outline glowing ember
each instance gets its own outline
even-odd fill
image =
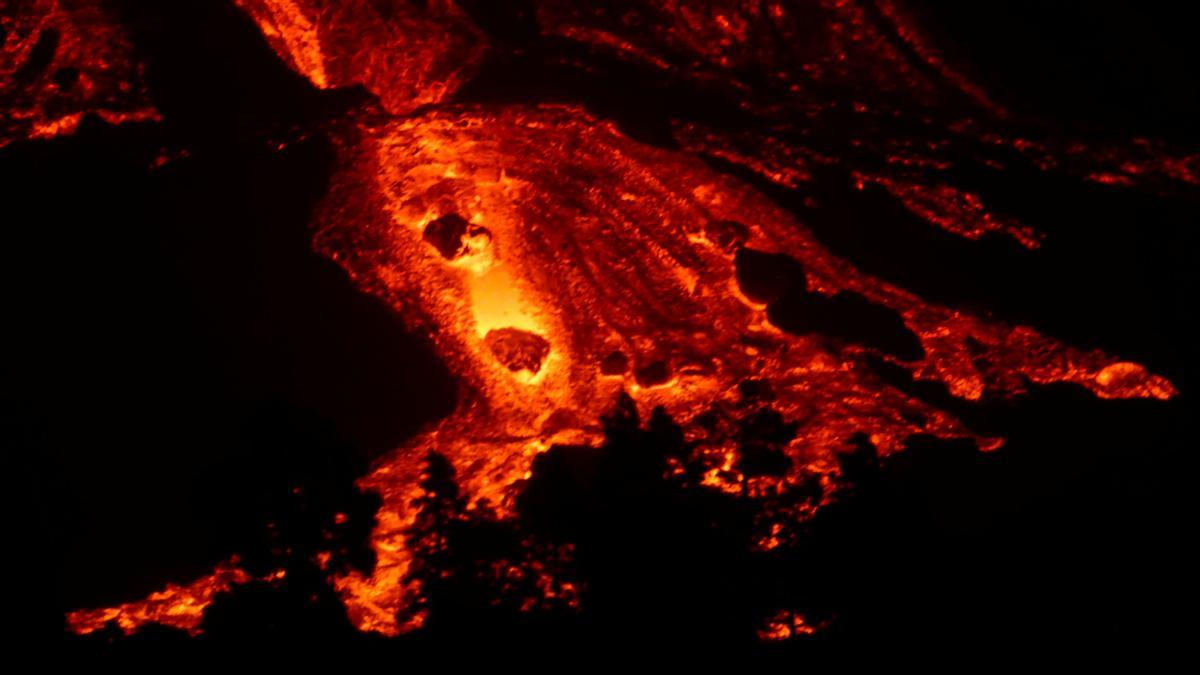
[[[236,585],[251,582],[251,577],[238,567],[236,559],[217,566],[212,573],[185,585],[168,584],[163,590],[152,593],[146,599],[107,608],[74,611],[67,615],[67,622],[70,629],[83,635],[102,629],[112,621],[127,635],[149,623],[155,623],[186,631],[193,635],[199,634],[204,613],[218,594],[227,592]]]
[[[814,635],[820,627],[809,624],[802,615],[792,611],[782,610],[770,617],[759,631],[759,638],[768,641],[779,641],[791,639],[806,635]]]
[[[1103,398],[1171,398],[1173,384],[1140,366],[1097,351],[1075,349],[1037,332],[926,301],[911,292],[866,274],[820,245],[804,222],[747,183],[714,169],[700,154],[739,166],[772,184],[803,191],[817,167],[842,167],[861,187],[878,184],[912,213],[946,232],[971,239],[998,232],[1036,250],[1042,234],[985,206],[983,198],[943,175],[962,155],[987,164],[995,146],[1016,149],[1042,167],[1120,185],[1123,176],[1194,182],[1194,160],[1143,160],[1164,155],[1142,148],[1068,150],[980,133],[969,120],[943,128],[918,114],[919,135],[896,134],[890,104],[845,103],[839,97],[875,91],[931,107],[947,90],[993,120],[1007,114],[946,64],[891,1],[877,4],[895,37],[885,37],[858,2],[827,0],[799,8],[774,2],[634,2],[602,7],[556,0],[534,2],[542,31],[647,66],[747,94],[742,108],[764,121],[753,133],[677,124],[678,151],[637,142],[577,106],[473,106],[443,103],[478,68],[486,48],[481,34],[453,2],[385,3],[354,0],[331,8],[306,0],[237,0],[282,59],[320,88],[363,85],[392,116],[356,116],[330,123],[338,164],[315,220],[315,248],[343,266],[363,291],[375,294],[432,336],[440,355],[462,382],[456,411],[381,459],[359,485],[383,498],[371,540],[375,569],[332,578],[358,628],[393,635],[422,624],[407,535],[415,521],[423,459],[432,448],[449,458],[469,502],[486,502],[505,518],[535,456],[556,445],[600,443],[600,416],[626,391],[643,416],[661,405],[714,465],[703,484],[750,497],[812,477],[836,485],[839,453],[850,438],[863,433],[883,456],[898,451],[913,434],[972,439],[983,449],[997,449],[1004,439],[975,436],[956,416],[889,385],[877,372],[880,361],[969,401],[1020,395],[1028,383],[1074,382]],[[770,390],[773,406],[796,430],[784,450],[791,463],[783,475],[755,478],[750,489],[735,439],[705,432],[697,418],[745,397],[748,386]],[[230,563],[188,586],[171,586],[142,602],[70,614],[71,629],[88,633],[115,619],[126,633],[151,620],[194,632],[212,596],[250,578]],[[819,628],[785,610],[765,622],[763,639],[787,639]],[[746,71],[761,73],[784,103],[753,100]],[[575,602],[574,586],[544,582],[563,602]],[[768,527],[761,548],[777,547],[779,528]],[[834,132],[848,115],[862,124]]]
[[[282,59],[320,88],[341,87],[359,84],[377,96],[388,111],[400,115],[423,105],[441,101],[456,90],[474,71],[486,48],[484,38],[452,1],[442,0],[423,2],[380,2],[369,0],[350,0],[330,4],[315,0],[237,0],[237,4],[257,22],[265,37]]]

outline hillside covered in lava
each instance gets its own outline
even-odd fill
[[[911,3],[894,0],[515,0],[232,0],[160,3],[119,0],[0,1],[0,170],[6,195],[4,433],[19,463],[13,479],[29,571],[20,602],[27,627],[58,650],[84,655],[240,645],[339,648],[397,657],[477,644],[543,655],[639,648],[698,659],[708,651],[778,658],[865,657],[882,647],[1171,647],[1185,632],[1163,609],[1189,573],[1183,534],[1193,463],[1186,452],[1194,220],[1200,212],[1200,140],[1189,122],[1200,106],[1177,16],[1127,3]]]

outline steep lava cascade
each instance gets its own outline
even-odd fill
[[[141,66],[133,57],[133,49],[123,28],[111,18],[101,0],[3,0],[0,4],[0,117],[0,146],[21,138],[42,138],[73,132],[85,114],[94,113],[110,123],[158,118],[143,89]]]
[[[382,459],[359,484],[383,497],[372,539],[376,568],[332,578],[357,626],[389,635],[405,630],[395,617],[421,590],[406,579],[411,557],[404,544],[425,450],[435,448],[452,460],[467,495],[507,513],[534,456],[554,445],[599,442],[598,418],[624,390],[644,413],[661,405],[713,466],[704,482],[713,489],[741,490],[735,443],[707,436],[694,419],[715,407],[732,406],[744,382],[766,383],[782,416],[798,425],[787,477],[756,478],[749,494],[763,494],[813,474],[836,486],[836,455],[857,433],[865,433],[884,455],[898,450],[910,434],[974,438],[984,450],[999,447],[1003,439],[976,437],[955,416],[885,384],[869,363],[884,360],[965,400],[1020,395],[1026,383],[1072,382],[1106,398],[1174,396],[1170,382],[1109,354],[1072,348],[1035,331],[938,305],[862,272],[824,248],[798,216],[698,157],[702,153],[739,164],[779,185],[804,192],[812,165],[839,165],[861,184],[879,183],[931,225],[970,239],[998,230],[1035,249],[1041,235],[1014,221],[991,214],[977,196],[938,178],[951,157],[985,155],[998,141],[966,119],[931,140],[911,129],[938,127],[924,112],[902,120],[895,101],[908,100],[921,111],[952,91],[989,120],[1007,114],[927,48],[891,3],[813,2],[809,11],[774,2],[615,2],[602,8],[549,0],[534,3],[542,31],[713,87],[744,93],[742,110],[762,122],[762,129],[734,132],[683,122],[676,126],[679,150],[639,143],[576,105],[454,104],[453,92],[484,57],[480,34],[452,3],[342,3],[337,10],[316,10],[317,3],[280,0],[238,0],[284,60],[321,88],[356,83],[379,95],[382,108],[331,123],[327,131],[338,149],[337,169],[314,222],[316,248],[341,264],[364,291],[376,294],[429,334],[461,382],[458,409]],[[86,633],[115,618],[129,631],[147,618],[143,603],[71,614],[72,628]],[[1103,151],[1070,153],[1030,142],[1016,144],[1051,171],[1106,161]],[[741,78],[747,70],[765,74],[767,98]],[[840,100],[878,90],[870,104]],[[1186,164],[1178,164],[1166,178],[1187,180]],[[853,133],[830,121],[849,116]],[[195,592],[179,597],[196,607]],[[361,29],[361,42],[344,38]]]
[[[392,114],[404,114],[424,105],[442,101],[473,75],[487,48],[481,33],[459,8],[450,0],[430,0],[426,2],[370,2],[358,0],[330,3],[308,0],[236,0],[237,4],[256,21],[267,40],[285,62],[321,89],[359,84],[378,97],[381,105]]]

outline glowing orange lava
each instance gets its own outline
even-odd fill
[[[321,215],[316,246],[343,264],[363,289],[379,294],[432,333],[444,358],[464,381],[458,411],[394,452],[360,483],[385,498],[372,541],[379,561],[371,576],[352,574],[337,581],[356,624],[365,629],[396,633],[395,615],[415,590],[403,582],[410,561],[404,542],[424,449],[435,448],[452,459],[467,494],[504,507],[535,454],[555,444],[598,441],[597,420],[620,390],[628,391],[645,414],[658,405],[685,423],[716,401],[735,399],[739,382],[754,378],[771,382],[779,411],[800,425],[789,452],[800,471],[834,472],[836,453],[853,433],[866,432],[884,455],[897,449],[914,432],[946,437],[972,436],[954,417],[883,384],[864,363],[872,348],[783,332],[769,321],[763,304],[743,295],[736,280],[735,248],[787,254],[804,265],[810,291],[829,296],[849,291],[895,311],[918,338],[925,356],[910,362],[888,355],[923,379],[938,380],[963,399],[1020,393],[1022,377],[1035,382],[1075,382],[1104,397],[1171,397],[1169,382],[1099,352],[1080,352],[1023,327],[1010,327],[922,301],[912,294],[859,272],[821,247],[797,220],[751,189],[687,155],[637,143],[577,108],[538,107],[496,110],[448,108],[383,124],[346,128],[339,172]],[[502,327],[518,329],[544,339],[550,350],[540,368],[514,371],[490,348],[486,335]],[[462,219],[465,243],[450,256],[426,235],[430,227],[448,217]],[[739,241],[723,241],[713,226],[739,223]],[[617,352],[630,364],[624,372],[605,372],[604,362]],[[983,448],[997,447],[999,439],[977,438]],[[734,457],[734,447],[707,449]]]
[[[886,384],[868,362],[882,359],[965,400],[1020,395],[1026,383],[1073,382],[1104,398],[1171,398],[1172,383],[1107,353],[1076,349],[1034,331],[937,304],[862,272],[824,248],[803,222],[745,182],[718,171],[698,157],[699,152],[743,166],[777,184],[803,190],[811,167],[843,162],[822,144],[773,132],[774,122],[805,123],[851,114],[866,120],[861,136],[845,143],[864,156],[857,180],[882,185],[919,218],[968,239],[999,231],[1036,250],[1042,236],[1025,225],[989,212],[978,195],[929,178],[948,166],[940,145],[890,136],[875,124],[892,113],[884,106],[835,106],[831,86],[849,82],[933,105],[946,81],[990,116],[1004,113],[928,47],[913,50],[942,79],[937,83],[865,20],[859,2],[828,0],[799,9],[785,3],[672,0],[628,4],[625,13],[567,0],[535,1],[541,31],[659,68],[749,92],[736,73],[759,67],[792,99],[775,109],[747,99],[744,108],[765,118],[763,132],[752,137],[681,124],[675,129],[680,150],[663,149],[632,140],[610,123],[574,106],[471,106],[444,103],[483,60],[482,36],[453,2],[400,3],[346,2],[331,10],[308,0],[237,0],[285,62],[321,88],[360,84],[378,96],[386,114],[355,116],[330,125],[338,156],[332,183],[315,219],[315,248],[340,264],[363,291],[375,294],[432,337],[441,356],[461,381],[457,410],[382,458],[358,484],[383,498],[371,540],[377,561],[374,569],[333,578],[357,627],[390,635],[421,625],[420,613],[396,620],[421,591],[407,576],[413,560],[406,542],[426,450],[435,449],[449,458],[470,502],[486,500],[504,517],[535,456],[555,445],[600,442],[599,419],[620,392],[628,392],[643,415],[661,405],[721,467],[705,479],[715,489],[740,490],[733,442],[706,442],[691,421],[714,405],[731,404],[747,379],[769,382],[779,412],[798,426],[786,482],[814,474],[836,480],[837,454],[854,434],[865,433],[883,456],[898,451],[911,434],[974,439],[982,449],[997,449],[1004,439],[977,437],[954,416]],[[796,261],[803,270],[803,291],[820,301],[854,303],[895,319],[895,330],[914,337],[903,354],[814,331],[785,330],[768,316],[769,293],[748,292],[738,281],[738,255]],[[169,588],[142,602],[70,614],[71,628],[86,633],[113,619],[127,632],[150,620],[194,632],[213,595],[249,578],[228,564],[190,586]],[[763,639],[781,639],[817,630],[786,610],[766,623]],[[921,45],[920,33],[887,1],[882,11],[903,41]],[[1070,154],[1023,146],[1049,163]],[[1195,174],[1182,158],[1173,165],[1175,178]],[[966,122],[957,133],[983,142]]]
[[[237,566],[236,560],[218,565],[210,574],[185,585],[168,584],[163,590],[152,593],[146,599],[111,607],[70,612],[67,616],[68,628],[77,633],[86,634],[102,629],[112,621],[125,633],[130,634],[147,623],[155,623],[186,631],[193,635],[198,634],[205,610],[211,605],[216,595],[226,592],[236,585],[249,582],[252,578]]]
[[[330,4],[317,0],[236,0],[237,4],[255,20],[266,39],[285,62],[321,89],[359,84],[375,95],[389,112],[401,115],[418,107],[443,100],[473,74],[486,49],[485,39],[453,1],[433,0],[426,2],[380,2],[369,0],[344,0]]]
[[[75,132],[84,114],[95,113],[109,123],[158,119],[157,113],[149,103],[144,90],[142,68],[135,59],[129,39],[100,0],[3,0],[0,4],[0,95],[0,147],[20,138],[45,138]]]

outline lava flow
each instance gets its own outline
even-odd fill
[[[556,444],[598,442],[597,421],[618,392],[627,391],[645,412],[660,405],[675,419],[689,421],[718,401],[734,401],[744,380],[768,381],[783,416],[800,424],[789,451],[799,471],[834,472],[836,454],[854,433],[865,432],[884,455],[899,449],[908,435],[972,436],[954,417],[886,386],[866,365],[868,355],[883,355],[967,399],[1020,393],[1023,381],[1078,383],[1105,397],[1171,397],[1172,385],[1132,363],[1067,347],[1023,327],[1010,327],[925,302],[912,294],[862,274],[821,247],[800,223],[754,191],[690,156],[639,144],[576,108],[542,107],[499,110],[451,109],[353,130],[321,218],[316,246],[346,267],[362,288],[379,294],[432,333],[447,362],[464,379],[458,411],[384,460],[361,484],[385,498],[372,541],[379,560],[372,576],[353,575],[337,580],[358,626],[395,634],[395,614],[405,603],[408,557],[403,538],[414,514],[407,504],[417,495],[423,450],[434,447],[451,458],[469,495],[503,506],[534,455]],[[877,319],[867,335],[828,339],[816,334],[822,318],[806,314],[860,310]],[[733,446],[704,448],[727,460],[710,478],[712,486],[738,489]],[[801,302],[796,319],[783,315],[791,301]],[[999,440],[978,438],[982,447],[994,448]]]
[[[19,138],[46,138],[75,131],[85,114],[93,113],[110,123],[158,119],[158,114],[148,102],[144,88],[142,68],[133,55],[133,49],[125,32],[113,19],[103,2],[96,0],[6,0],[0,4],[0,98],[0,147]]]
[[[359,84],[378,97],[382,106],[393,114],[404,114],[426,104],[438,103],[451,94],[475,72],[486,50],[485,38],[453,1],[435,0],[419,3],[341,2],[329,4],[307,0],[236,0],[239,7],[255,20],[265,37],[285,62],[321,89]]]
[[[205,611],[217,594],[229,591],[233,586],[251,581],[251,577],[238,567],[236,559],[219,565],[209,574],[186,585],[168,584],[164,589],[151,593],[146,599],[111,607],[76,611],[68,615],[68,627],[78,633],[85,634],[101,629],[112,621],[128,635],[149,622],[172,627],[196,636]]]
[[[855,434],[865,434],[882,456],[899,451],[913,434],[972,439],[984,450],[999,448],[1004,439],[977,435],[952,413],[897,389],[877,372],[881,362],[968,401],[1019,396],[1030,383],[1072,382],[1104,398],[1171,398],[1177,392],[1168,380],[1103,351],[1073,348],[1035,330],[938,304],[860,270],[822,245],[802,217],[702,158],[719,158],[804,195],[812,166],[841,166],[859,187],[879,185],[921,220],[967,240],[1002,232],[1035,254],[1044,235],[1014,219],[990,212],[979,195],[946,179],[948,163],[985,154],[990,142],[968,122],[927,143],[894,121],[896,95],[932,106],[948,89],[993,121],[1008,115],[931,50],[892,3],[819,2],[802,12],[771,2],[729,2],[725,12],[677,1],[628,3],[624,14],[548,0],[534,3],[543,34],[580,43],[656,69],[749,92],[739,75],[754,67],[770,74],[771,104],[748,94],[741,108],[764,123],[748,135],[685,122],[675,125],[677,149],[632,140],[615,124],[578,105],[461,103],[453,95],[478,69],[489,48],[482,32],[454,2],[400,3],[345,2],[333,11],[295,0],[237,0],[284,61],[320,88],[361,85],[379,98],[379,107],[333,121],[326,129],[337,150],[336,169],[314,221],[314,247],[342,266],[362,291],[376,295],[429,335],[460,383],[457,409],[378,461],[359,485],[383,498],[371,540],[375,569],[332,577],[359,629],[393,635],[421,624],[396,618],[422,591],[409,575],[413,556],[406,542],[426,450],[435,449],[451,460],[467,497],[507,515],[535,456],[556,445],[597,444],[602,437],[600,417],[624,391],[644,415],[661,406],[712,463],[703,483],[710,488],[761,496],[813,475],[836,486],[839,454]],[[748,382],[770,389],[774,408],[798,429],[786,450],[792,467],[786,476],[749,478],[739,473],[737,443],[707,434],[695,420],[712,410],[733,407]],[[211,596],[250,577],[225,565],[212,576],[118,608],[74,612],[68,623],[82,633],[114,620],[127,631],[153,620],[194,632]],[[879,86],[889,103],[845,107],[835,97]],[[787,615],[775,622],[771,635],[813,632],[801,618]],[[840,115],[860,121],[852,135],[822,129]],[[1104,163],[1100,154],[1062,164]],[[892,21],[889,37],[872,27]],[[918,128],[938,126],[919,114]]]

